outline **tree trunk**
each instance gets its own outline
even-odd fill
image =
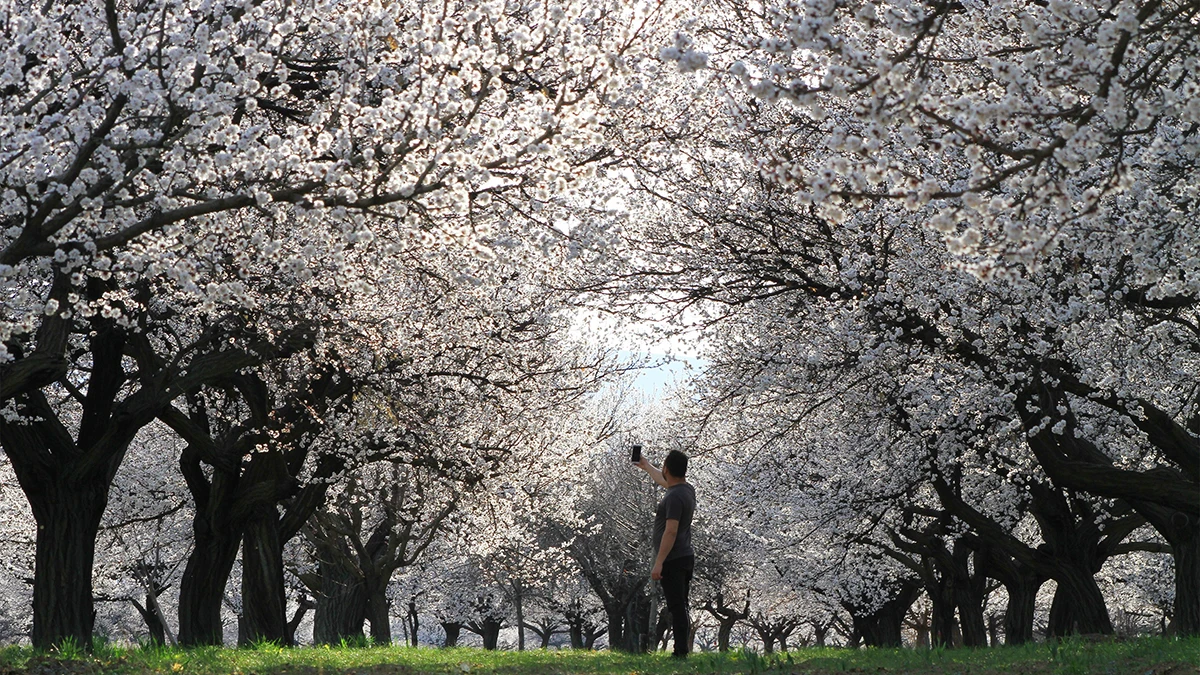
[[[1103,596],[1092,574],[1087,570],[1061,569],[1055,578],[1058,584],[1052,604],[1047,637],[1063,637],[1075,634],[1095,634],[1112,635],[1114,631]]]
[[[824,648],[826,645],[827,636],[829,628],[827,625],[819,624],[814,624],[813,626],[814,632],[815,646],[819,648]]]
[[[178,615],[179,621],[179,641],[182,646],[218,646],[222,644],[224,631],[221,615],[225,590],[236,559],[240,542],[237,533],[215,533],[206,525],[202,527],[194,521],[193,530],[195,543],[189,556],[180,584]],[[198,513],[196,521],[202,519]]]
[[[718,638],[718,652],[729,652],[729,643],[732,630],[735,626],[738,620],[736,619],[728,619],[719,621]]]
[[[971,553],[970,549],[961,544],[956,544],[953,554],[955,564],[954,595],[959,614],[959,621],[962,637],[962,645],[968,647],[988,647],[988,639],[983,610],[984,596],[986,585],[986,578],[980,569],[983,556],[976,554],[976,573],[972,576],[968,563],[968,558]]]
[[[1041,580],[1030,575],[1020,575],[1010,580],[1005,585],[1008,597],[1004,620],[1005,644],[1011,646],[1033,642],[1033,628],[1037,594],[1042,584]]]
[[[1056,589],[1051,606],[1048,621],[1046,638],[1063,637],[1073,634],[1073,619],[1066,595],[1062,590],[1062,586],[1060,584]]]
[[[502,626],[501,621],[489,617],[483,620],[481,626],[481,636],[483,640],[484,649],[493,651],[497,649],[498,645],[498,637]]]
[[[931,638],[932,610],[928,610],[915,615],[907,621],[907,625],[911,628],[916,631],[916,635],[913,647],[921,649],[928,649],[932,647]]]
[[[863,637],[860,629],[854,628],[847,637],[845,648],[856,650],[862,646],[863,641]],[[852,614],[852,622],[854,618]]]
[[[605,608],[606,612],[608,627],[607,633],[610,650],[621,650],[625,647],[624,638],[625,607],[613,605]]]
[[[515,584],[513,597],[514,601],[514,608],[516,617],[518,638],[518,651],[525,651],[525,630],[523,600],[523,593],[520,584]]]
[[[44,491],[36,504],[31,501],[37,525],[35,568],[33,588],[33,613],[32,642],[35,647],[46,649],[59,645],[66,639],[72,639],[80,649],[91,650],[94,619],[92,580],[96,536],[107,501],[108,486],[105,482],[86,486],[62,484],[44,486]]]
[[[147,626],[149,643],[156,646],[162,646],[166,644],[166,637],[165,628],[157,613],[151,609],[152,596],[146,595],[146,605],[144,606],[135,600],[130,600]]]
[[[261,641],[270,641],[281,645],[286,643],[286,599],[283,571],[282,541],[278,511],[272,502],[256,506],[247,522],[243,542],[243,579],[242,590],[244,631],[241,631],[240,642],[246,646]]]
[[[773,631],[769,630],[768,628],[756,627],[756,631],[758,632],[763,645],[764,654],[773,654],[775,650],[775,637]]]
[[[287,624],[287,644],[291,646],[298,646],[299,643],[296,637],[296,632],[309,610],[315,609],[315,605],[306,597],[301,597],[297,609]]]
[[[1173,520],[1180,521],[1171,543],[1175,566],[1175,593],[1173,626],[1178,637],[1191,637],[1200,636],[1200,530],[1194,520],[1181,512],[1173,514]]]
[[[912,604],[920,593],[921,585],[914,581],[909,581],[898,586],[893,597],[871,613],[863,613],[850,608],[855,632],[859,635],[868,647],[892,647],[897,648],[902,646],[902,632],[903,620]]]
[[[989,641],[989,646],[994,647],[999,646],[999,638],[998,634],[999,628],[999,624],[998,617],[994,614],[989,614],[987,618],[987,623],[986,627]]]
[[[411,638],[411,642],[410,646],[415,648],[419,646],[419,639],[418,635],[419,623],[419,617],[415,600],[410,599],[408,606],[408,611],[406,617],[406,629],[410,632]]]
[[[625,651],[632,653],[643,653],[647,651],[650,631],[650,615],[649,598],[642,594],[637,594],[628,604],[626,608],[625,637]]]
[[[319,566],[320,578],[320,591],[314,594],[316,603],[313,632],[314,643],[320,645],[338,645],[344,640],[352,641],[362,638],[367,609],[367,601],[365,588],[361,580],[337,564],[321,562]]]
[[[392,641],[390,617],[390,603],[386,594],[386,581],[383,584],[369,591],[367,601],[367,618],[370,622],[372,638],[376,646],[384,646],[391,645]]]
[[[955,606],[951,582],[943,576],[935,586],[927,589],[932,605],[931,636],[933,645],[937,647],[954,647],[953,636],[955,632],[956,625]]]
[[[445,648],[452,648],[457,647],[463,625],[458,622],[440,622],[445,634],[445,640],[443,646]]]
[[[654,636],[654,642],[652,647],[652,651],[656,651],[660,649],[667,649],[669,645],[668,638],[668,633],[671,628],[671,616],[669,610],[664,606],[659,612],[656,619],[653,632]]]
[[[583,632],[583,620],[570,617],[568,619],[568,630],[572,649],[581,649],[585,647]]]

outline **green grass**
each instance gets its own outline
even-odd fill
[[[665,654],[636,655],[608,652],[562,651],[490,652],[474,649],[327,647],[286,649],[267,644],[245,649],[204,648],[185,650],[156,647],[122,647],[97,642],[90,657],[71,645],[49,654],[22,647],[0,647],[0,675],[247,675],[408,675],[418,673],[453,675],[632,675],[708,673],[748,675],[802,673],[910,673],[916,675],[953,675],[1011,673],[1035,675],[1200,675],[1200,639],[1168,640],[1150,638],[1117,642],[1074,641],[1009,648],[941,650],[875,650],[807,649],[766,657],[747,652],[697,653],[685,662],[674,661]]]

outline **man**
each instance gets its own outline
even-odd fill
[[[688,615],[688,593],[694,565],[694,553],[691,541],[691,528],[696,501],[694,488],[685,480],[688,462],[687,454],[673,449],[665,459],[661,470],[654,468],[644,456],[636,465],[647,473],[658,484],[667,490],[657,508],[654,525],[653,544],[657,554],[650,578],[661,582],[668,610],[671,614],[674,637],[674,658],[686,658],[689,651],[690,622]]]

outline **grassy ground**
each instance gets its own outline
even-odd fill
[[[761,675],[849,673],[886,673],[922,675],[990,675],[1008,672],[1023,675],[1200,675],[1200,639],[1181,640],[1145,639],[1115,642],[1070,641],[1065,643],[976,650],[870,650],[808,649],[767,657],[737,651],[726,654],[699,653],[680,663],[663,654],[635,655],[607,652],[562,651],[488,652],[476,649],[388,648],[310,648],[282,649],[272,646],[244,649],[211,648],[187,650],[98,646],[90,657],[70,649],[50,654],[19,647],[0,648],[0,675],[396,675],[434,674],[449,675],[664,675],[699,673]]]

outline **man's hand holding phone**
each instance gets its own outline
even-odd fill
[[[657,484],[663,487],[667,487],[667,484],[660,470],[651,465],[645,456],[641,453],[642,445],[634,445],[631,454],[631,460],[634,466],[646,472],[652,479]]]
[[[650,467],[649,463],[642,453],[642,445],[638,444],[634,444],[631,449],[631,462],[639,469],[646,470]]]

